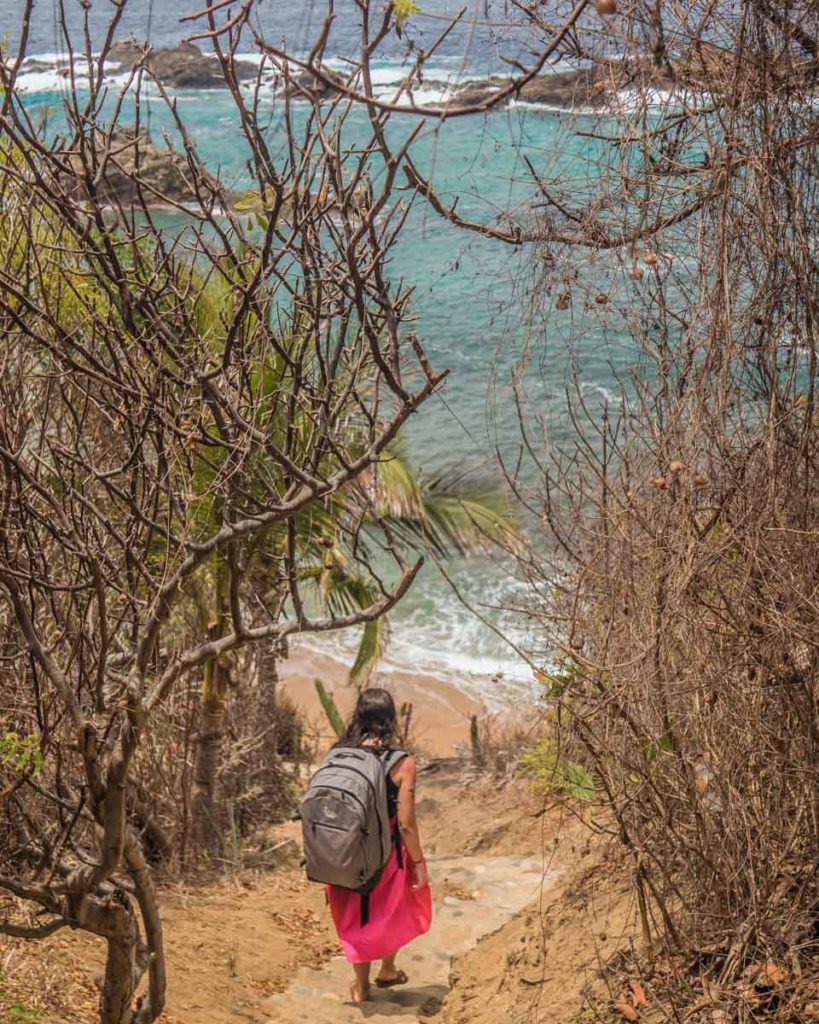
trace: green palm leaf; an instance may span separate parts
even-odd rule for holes
[[[350,684],[360,689],[367,684],[383,653],[383,643],[386,626],[386,619],[383,618],[368,622],[364,625],[361,638],[354,663],[349,673],[348,680]]]
[[[463,555],[495,545],[514,546],[518,531],[501,494],[481,480],[471,481],[461,472],[430,477],[414,469],[405,457],[401,445],[390,449],[387,458],[379,462],[364,486],[372,520],[384,520],[406,540],[430,548],[439,557],[445,558],[454,553]]]

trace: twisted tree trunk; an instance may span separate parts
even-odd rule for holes
[[[287,657],[288,649],[286,640],[277,639],[262,646],[259,657],[258,686],[258,701],[259,723],[268,726],[274,722],[278,703],[278,689],[279,679],[278,668],[279,660]],[[275,752],[276,746],[275,728],[265,734],[265,744],[271,746]]]
[[[114,915],[118,923],[117,933],[107,937],[107,953],[106,966],[100,1003],[100,1024],[131,1024],[134,1018],[132,1007],[137,969],[136,961],[138,934],[136,923],[130,906],[122,904]]]
[[[154,864],[169,859],[173,852],[173,845],[170,838],[157,819],[150,805],[150,798],[143,785],[131,779],[129,790],[129,808],[132,816],[137,826],[148,861]]]
[[[217,856],[221,850],[223,821],[217,799],[217,779],[224,736],[227,698],[228,672],[224,665],[216,661],[206,666],[203,684],[200,711],[200,726],[195,758],[191,817],[194,844],[197,849],[212,856]]]
[[[278,804],[280,795],[280,773],[279,769],[280,741],[279,729],[277,725],[278,691],[279,677],[278,668],[279,660],[287,656],[287,642],[277,640],[263,646],[260,652],[257,691],[257,722],[264,731],[258,754],[258,780],[261,790],[260,798],[255,812],[257,817],[264,818]]]

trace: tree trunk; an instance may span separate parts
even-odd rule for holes
[[[155,864],[170,859],[173,852],[173,847],[170,839],[154,815],[150,805],[150,800],[143,785],[131,780],[129,788],[129,807],[134,820],[138,826],[138,830],[147,859],[150,863]]]
[[[206,666],[200,709],[200,726],[195,758],[192,809],[192,829],[194,844],[199,850],[215,856],[221,852],[222,829],[223,823],[217,798],[217,778],[224,736],[226,708],[227,669],[217,661]]]
[[[134,1019],[134,1024],[150,1024],[163,1012],[166,995],[166,969],[162,926],[156,893],[150,871],[140,844],[130,828],[126,836],[125,856],[129,874],[134,884],[136,901],[139,907],[146,943],[140,943],[138,949],[139,976],[147,970],[148,974],[148,990]]]
[[[279,658],[286,657],[286,643],[277,639],[262,646],[259,657],[258,690],[258,725],[269,730],[265,734],[263,742],[263,752],[275,754],[277,749],[276,728],[268,728],[275,723],[279,682],[278,667]]]
[[[265,730],[258,755],[258,778],[261,788],[261,795],[256,813],[261,818],[266,817],[277,798],[278,790],[278,730],[276,726],[277,693],[279,680],[278,669],[278,661],[281,654],[280,642],[276,640],[264,645],[260,653],[257,702],[257,722],[259,727]]]
[[[107,955],[100,1001],[100,1024],[132,1024],[134,1017],[132,1005],[138,976],[137,967],[137,951],[139,943],[139,930],[129,899],[115,895],[108,898],[102,912],[106,922]]]
[[[254,758],[252,775],[259,794],[248,809],[256,823],[270,820],[271,812],[275,811],[281,802],[282,772],[280,761],[282,750],[281,744],[288,739],[282,736],[278,712],[278,687],[279,681],[278,666],[280,659],[287,657],[287,641],[275,640],[263,646],[260,652],[255,703],[256,726],[263,734]]]

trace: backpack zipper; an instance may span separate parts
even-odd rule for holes
[[[349,834],[349,830],[337,825],[331,824],[327,822],[319,820],[315,820],[310,822],[314,833],[316,828],[317,827],[343,832]]]

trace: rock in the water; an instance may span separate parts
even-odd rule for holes
[[[564,72],[551,72],[538,75],[510,94],[504,102],[518,100],[567,110],[604,107],[606,101],[604,92],[597,83],[596,71],[590,68]],[[509,85],[511,80],[496,77],[480,81],[467,83],[457,89],[444,105],[451,107],[472,106],[491,98]]]
[[[305,99],[305,91],[321,99],[325,99],[334,95],[344,86],[345,80],[342,75],[326,67],[321,67],[322,78],[318,78],[309,72],[303,72],[294,76],[285,91],[292,99]]]
[[[605,105],[605,98],[600,90],[595,90],[597,77],[594,69],[582,69],[576,71],[551,73],[537,76],[523,86],[518,95],[523,101],[570,109],[577,108],[600,107]]]
[[[142,57],[144,52],[144,48],[132,40],[121,40],[112,44],[107,54],[108,63],[121,65],[132,66],[138,62]]]
[[[117,201],[127,208],[137,202],[140,185],[143,199],[148,207],[158,207],[171,204],[193,205],[196,200],[189,178],[190,172],[186,158],[181,154],[168,148],[154,145],[146,129],[123,128],[113,133],[110,158],[103,176],[97,186],[97,195],[105,203],[112,204]],[[75,156],[70,161],[76,176],[76,192],[78,196],[87,196],[86,187],[80,176],[81,165]],[[217,187],[214,179],[207,179],[213,188]],[[102,139],[98,149],[104,149]]]
[[[552,71],[538,75],[510,93],[504,102],[518,100],[568,111],[599,110],[609,107],[613,97],[618,91],[633,89],[638,83],[643,88],[673,90],[677,83],[673,73],[648,61],[626,61],[610,59],[585,68],[561,72]],[[449,108],[477,104],[491,97],[510,85],[511,79],[493,78],[482,81],[467,83],[457,88],[445,103]]]
[[[501,89],[504,85],[508,84],[508,80],[500,77],[493,77],[485,80],[469,82],[457,87],[450,98],[444,105],[449,106],[472,106],[489,98]]]
[[[32,58],[27,58],[23,63],[21,69],[22,73],[39,72],[50,71],[54,68],[53,64]]]
[[[162,84],[178,88],[204,89],[209,88],[222,88],[226,85],[220,64],[214,57],[203,54],[199,47],[191,43],[182,43],[178,46],[149,51],[146,63],[151,72]],[[118,42],[113,45],[108,55],[108,64],[119,64],[120,71],[133,66],[144,58],[145,50],[134,42]],[[234,65],[236,77],[240,81],[252,80],[257,74],[257,67],[249,61],[236,61]]]

